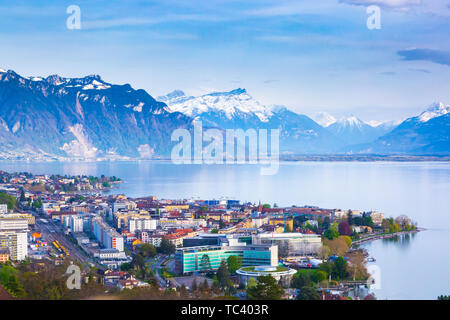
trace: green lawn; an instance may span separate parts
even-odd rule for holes
[[[242,270],[248,272],[261,272],[261,271],[257,270],[256,271],[254,266],[250,266],[252,267],[243,267]],[[277,266],[276,268],[276,272],[288,271],[289,269],[289,268],[282,266]],[[271,272],[270,270],[269,272]]]

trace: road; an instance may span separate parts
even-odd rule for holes
[[[156,257],[156,261],[151,267],[152,271],[156,278],[158,282],[159,286],[164,288],[167,287],[167,281],[159,274],[159,270],[162,268],[161,264],[169,257],[165,255],[159,255]]]

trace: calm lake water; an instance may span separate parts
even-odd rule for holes
[[[270,176],[260,175],[260,165],[175,165],[169,162],[138,161],[140,162],[0,162],[0,169],[7,171],[26,171],[38,174],[80,174],[117,176],[127,181],[111,192],[125,194],[131,197],[154,195],[160,198],[238,199],[242,201],[276,203],[280,206],[303,205],[313,205],[325,208],[357,209],[366,211],[377,210],[388,216],[406,215],[428,230],[397,241],[389,240],[380,240],[364,245],[375,258],[381,274],[381,288],[373,291],[379,299],[433,299],[442,294],[450,294],[450,163],[438,162],[403,163],[397,162],[294,162],[281,163],[277,174]]]

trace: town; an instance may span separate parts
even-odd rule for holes
[[[117,177],[38,175],[0,171],[0,294],[13,299],[86,299],[96,297],[107,299],[239,299],[243,300],[278,299],[323,300],[377,299],[368,289],[374,281],[366,266],[376,260],[359,244],[376,239],[396,237],[420,231],[416,223],[403,214],[395,218],[385,217],[383,213],[344,209],[326,209],[310,206],[280,207],[276,204],[258,203],[242,203],[238,200],[222,199],[217,200],[159,199],[155,196],[132,198],[110,191],[124,181]],[[79,266],[81,287],[76,290],[66,287],[67,269],[71,265]]]

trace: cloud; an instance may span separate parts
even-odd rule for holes
[[[342,3],[351,5],[368,6],[373,5],[377,5],[385,9],[398,11],[405,12],[424,14],[429,14],[435,16],[447,17],[450,16],[450,0],[338,0]]]
[[[410,68],[409,70],[415,72],[426,73],[430,73],[432,72],[426,69],[418,69]]]
[[[378,73],[382,75],[391,76],[396,75],[396,72],[390,71],[387,71],[383,72]]]
[[[372,5],[376,5],[387,8],[402,9],[407,9],[411,7],[412,6],[420,5],[422,2],[422,0],[340,0],[340,2],[349,4],[354,5],[368,6]]]
[[[396,53],[402,57],[404,61],[428,61],[439,64],[444,65],[450,66],[450,52],[430,49],[421,49],[415,48],[413,49],[401,50]]]

